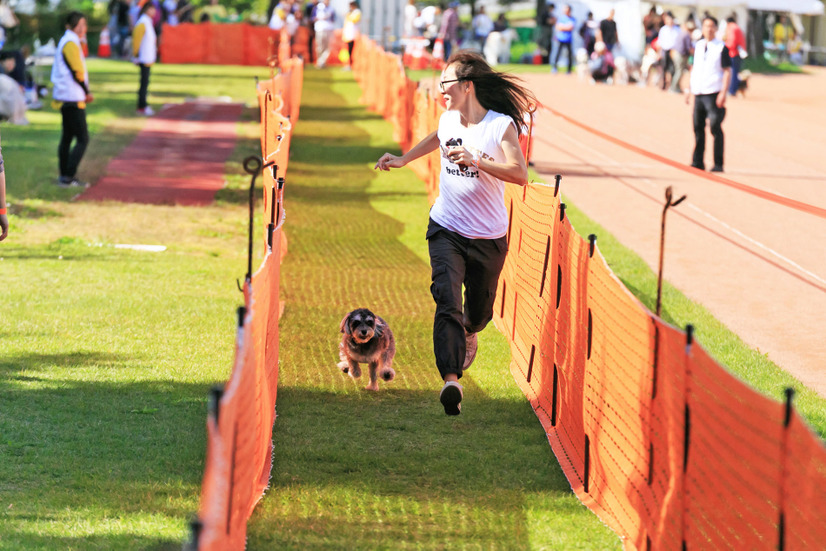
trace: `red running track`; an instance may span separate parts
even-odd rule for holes
[[[538,113],[533,160],[539,173],[551,183],[556,172],[563,175],[561,190],[564,196],[656,269],[659,249],[659,227],[665,187],[673,185],[675,197],[687,194],[688,200],[670,212],[664,276],[693,300],[700,302],[747,343],[769,357],[822,396],[826,396],[826,339],[822,338],[826,319],[826,255],[821,241],[826,232],[826,132],[826,69],[807,67],[808,75],[751,76],[747,98],[729,99],[724,129],[726,137],[725,173],[719,176],[689,168],[693,144],[691,109],[681,96],[634,86],[591,85],[572,75],[521,75],[549,109]],[[711,137],[707,140],[706,165],[711,166]]]
[[[225,163],[234,150],[237,137],[237,123],[243,110],[241,104],[197,102],[188,102],[168,106],[149,119],[134,141],[108,164],[105,176],[79,196],[79,200],[98,201],[109,200],[127,202],[155,204],[198,206],[212,203],[216,192],[225,186]]]

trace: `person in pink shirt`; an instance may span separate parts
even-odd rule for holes
[[[731,59],[731,79],[728,91],[729,95],[734,96],[736,95],[740,82],[738,76],[741,62],[740,49],[746,51],[746,43],[744,34],[742,30],[736,22],[736,16],[733,14],[727,18],[727,25],[725,31],[724,41],[729,51],[729,55]]]

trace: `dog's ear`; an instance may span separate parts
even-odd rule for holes
[[[375,317],[375,335],[378,337],[382,337],[387,326],[386,322],[380,317]]]
[[[340,331],[341,333],[345,333],[350,336],[351,332],[349,322],[350,317],[351,313],[348,313],[343,319],[341,322],[340,327]]]

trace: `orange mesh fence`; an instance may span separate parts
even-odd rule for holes
[[[790,406],[762,396],[730,374],[693,341],[692,334],[667,325],[639,303],[612,272],[594,244],[579,237],[566,218],[556,188],[540,183],[522,187],[508,185],[505,200],[509,212],[508,255],[499,284],[493,320],[512,345],[511,372],[538,416],[556,456],[576,495],[622,538],[627,549],[687,549],[822,548],[826,537],[826,447]],[[400,143],[407,149],[436,129],[442,108],[427,92],[398,77],[399,64],[368,39],[357,43],[364,61],[357,64],[356,76],[363,89],[363,102],[393,123]],[[438,194],[439,159],[431,154],[410,164],[425,181],[432,202]],[[398,123],[405,112],[412,117],[406,128]],[[527,139],[521,145],[528,156],[530,144]],[[387,99],[411,97],[409,103]]]
[[[280,46],[279,32],[264,26],[259,26],[242,23],[238,24],[185,23],[174,26],[164,25],[160,45],[160,58],[165,63],[189,63],[235,65],[251,65],[262,66],[267,65],[270,55],[278,52],[280,60],[288,60],[293,54],[306,53],[309,36],[306,30],[300,29],[293,38],[286,37],[286,46],[273,52],[273,44]]]
[[[223,390],[214,394],[207,422],[207,454],[198,522],[193,525],[194,547],[200,550],[239,550],[245,547],[247,521],[269,483],[272,453],[272,433],[277,393],[279,344],[279,319],[283,308],[279,298],[281,261],[286,247],[282,227],[284,219],[283,191],[292,125],[286,114],[285,94],[297,105],[300,101],[300,90],[284,91],[296,80],[293,75],[285,72],[257,85],[262,124],[261,129],[262,154],[266,163],[273,162],[263,170],[263,210],[264,242],[268,250],[261,265],[244,287],[244,306],[240,308],[235,360],[230,378]]]

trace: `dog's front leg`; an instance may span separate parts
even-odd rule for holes
[[[370,379],[369,383],[366,387],[367,390],[378,391],[379,389],[377,381],[377,376],[379,361],[374,361],[369,363],[369,375]]]
[[[359,378],[361,375],[361,371],[359,363],[349,358],[340,362],[339,362],[338,366],[344,374],[349,374],[353,378]]]
[[[346,346],[343,340],[339,345],[339,349],[340,361],[337,365],[342,372],[346,374],[350,374],[352,378],[360,378],[361,372],[358,362],[352,359],[347,352]]]

